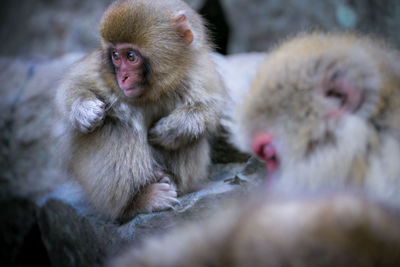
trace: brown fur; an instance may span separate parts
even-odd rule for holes
[[[176,201],[174,194],[176,184],[179,193],[192,190],[198,182],[206,177],[209,160],[209,153],[208,135],[215,131],[222,108],[222,96],[224,88],[209,55],[210,49],[201,18],[182,1],[155,1],[134,0],[114,2],[105,13],[100,23],[100,32],[102,39],[102,48],[94,51],[75,65],[63,80],[57,94],[57,104],[62,114],[65,131],[63,137],[65,162],[70,172],[80,183],[93,203],[102,213],[110,218],[130,218],[137,213],[168,208]],[[136,99],[128,99],[122,92],[117,83],[114,70],[109,58],[109,44],[124,43],[132,43],[148,61],[149,69],[147,86],[145,95]],[[175,26],[174,18],[183,11],[194,34],[194,41],[189,45],[185,45]],[[161,176],[169,175],[173,182],[159,182],[160,178],[157,174],[161,169],[165,172]]]

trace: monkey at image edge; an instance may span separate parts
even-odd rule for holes
[[[127,221],[139,212],[149,212],[167,209],[177,202],[177,195],[194,190],[199,182],[207,177],[207,171],[210,160],[208,138],[217,128],[220,115],[224,105],[223,101],[224,87],[209,54],[211,50],[201,17],[184,2],[177,0],[166,1],[160,0],[129,0],[112,3],[100,21],[101,48],[97,49],[73,66],[63,79],[57,92],[56,103],[62,117],[63,130],[60,153],[70,175],[78,180],[93,205],[107,218]]]
[[[111,266],[340,266],[400,266],[400,219],[399,215],[400,151],[400,57],[398,52],[382,41],[354,34],[326,33],[304,33],[280,45],[272,51],[262,65],[249,93],[234,113],[233,141],[241,150],[251,153],[263,160],[268,168],[265,187],[258,195],[246,201],[232,203],[229,207],[216,211],[213,217],[201,223],[184,226],[163,237],[148,240],[143,248],[130,250],[110,262]]]

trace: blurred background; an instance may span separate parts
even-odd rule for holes
[[[315,0],[185,0],[207,19],[219,52],[225,54],[238,53],[252,51],[264,51],[268,49],[279,40],[302,30],[316,29],[327,30],[355,30],[375,34],[389,39],[397,45],[400,44],[400,1],[394,0],[381,1],[377,0],[327,0],[323,1]],[[106,7],[112,0],[32,0],[3,0],[0,12],[0,56],[57,57],[69,52],[86,52],[99,44],[97,25],[102,14]]]

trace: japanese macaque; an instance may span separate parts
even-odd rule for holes
[[[277,47],[262,65],[249,93],[237,109],[233,141],[244,151],[249,152],[265,161],[267,169],[267,181],[261,197],[220,210],[215,216],[200,224],[185,226],[162,238],[149,240],[143,248],[129,251],[112,262],[112,266],[311,266],[398,266],[400,262],[400,163],[400,55],[383,42],[360,36],[341,34],[310,33],[301,35]]]
[[[315,33],[301,35],[283,44],[270,54],[268,58],[261,67],[249,93],[236,113],[236,127],[233,131],[234,142],[243,150],[251,152],[266,162],[268,173],[267,181],[282,189],[313,190],[321,186],[325,188],[336,188],[343,187],[364,190],[378,198],[398,206],[400,202],[400,96],[400,54],[384,42],[370,38],[348,34],[328,34]]]
[[[107,9],[100,22],[99,28],[102,46],[73,66],[62,82],[57,94],[57,104],[63,116],[64,129],[63,140],[68,171],[77,179],[93,204],[101,213],[111,219],[127,220],[139,212],[149,212],[167,209],[177,201],[177,194],[193,190],[202,179],[206,178],[209,161],[209,151],[208,136],[216,130],[223,105],[224,87],[209,54],[210,48],[202,18],[181,0],[128,0],[115,2]]]

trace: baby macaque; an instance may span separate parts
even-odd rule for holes
[[[252,153],[265,161],[267,168],[267,182],[261,196],[216,212],[215,216],[200,224],[185,226],[162,238],[150,240],[142,249],[130,251],[111,262],[113,266],[298,266],[302,267],[325,266],[400,266],[400,186],[400,55],[383,42],[365,37],[348,34],[309,33],[301,35],[277,47],[262,65],[249,93],[237,109],[233,140],[244,151]],[[291,194],[282,194],[281,188],[290,189]],[[350,190],[343,190],[346,185]]]
[[[202,18],[185,3],[179,0],[128,0],[114,2],[106,11],[99,24],[102,47],[94,51],[75,65],[63,80],[57,94],[57,106],[63,116],[64,131],[63,138],[65,160],[69,173],[76,178],[96,208],[110,219],[130,219],[138,212],[149,212],[167,209],[177,201],[177,194],[193,190],[200,181],[206,177],[210,160],[208,138],[217,128],[223,107],[224,87],[209,54],[211,52]]]

